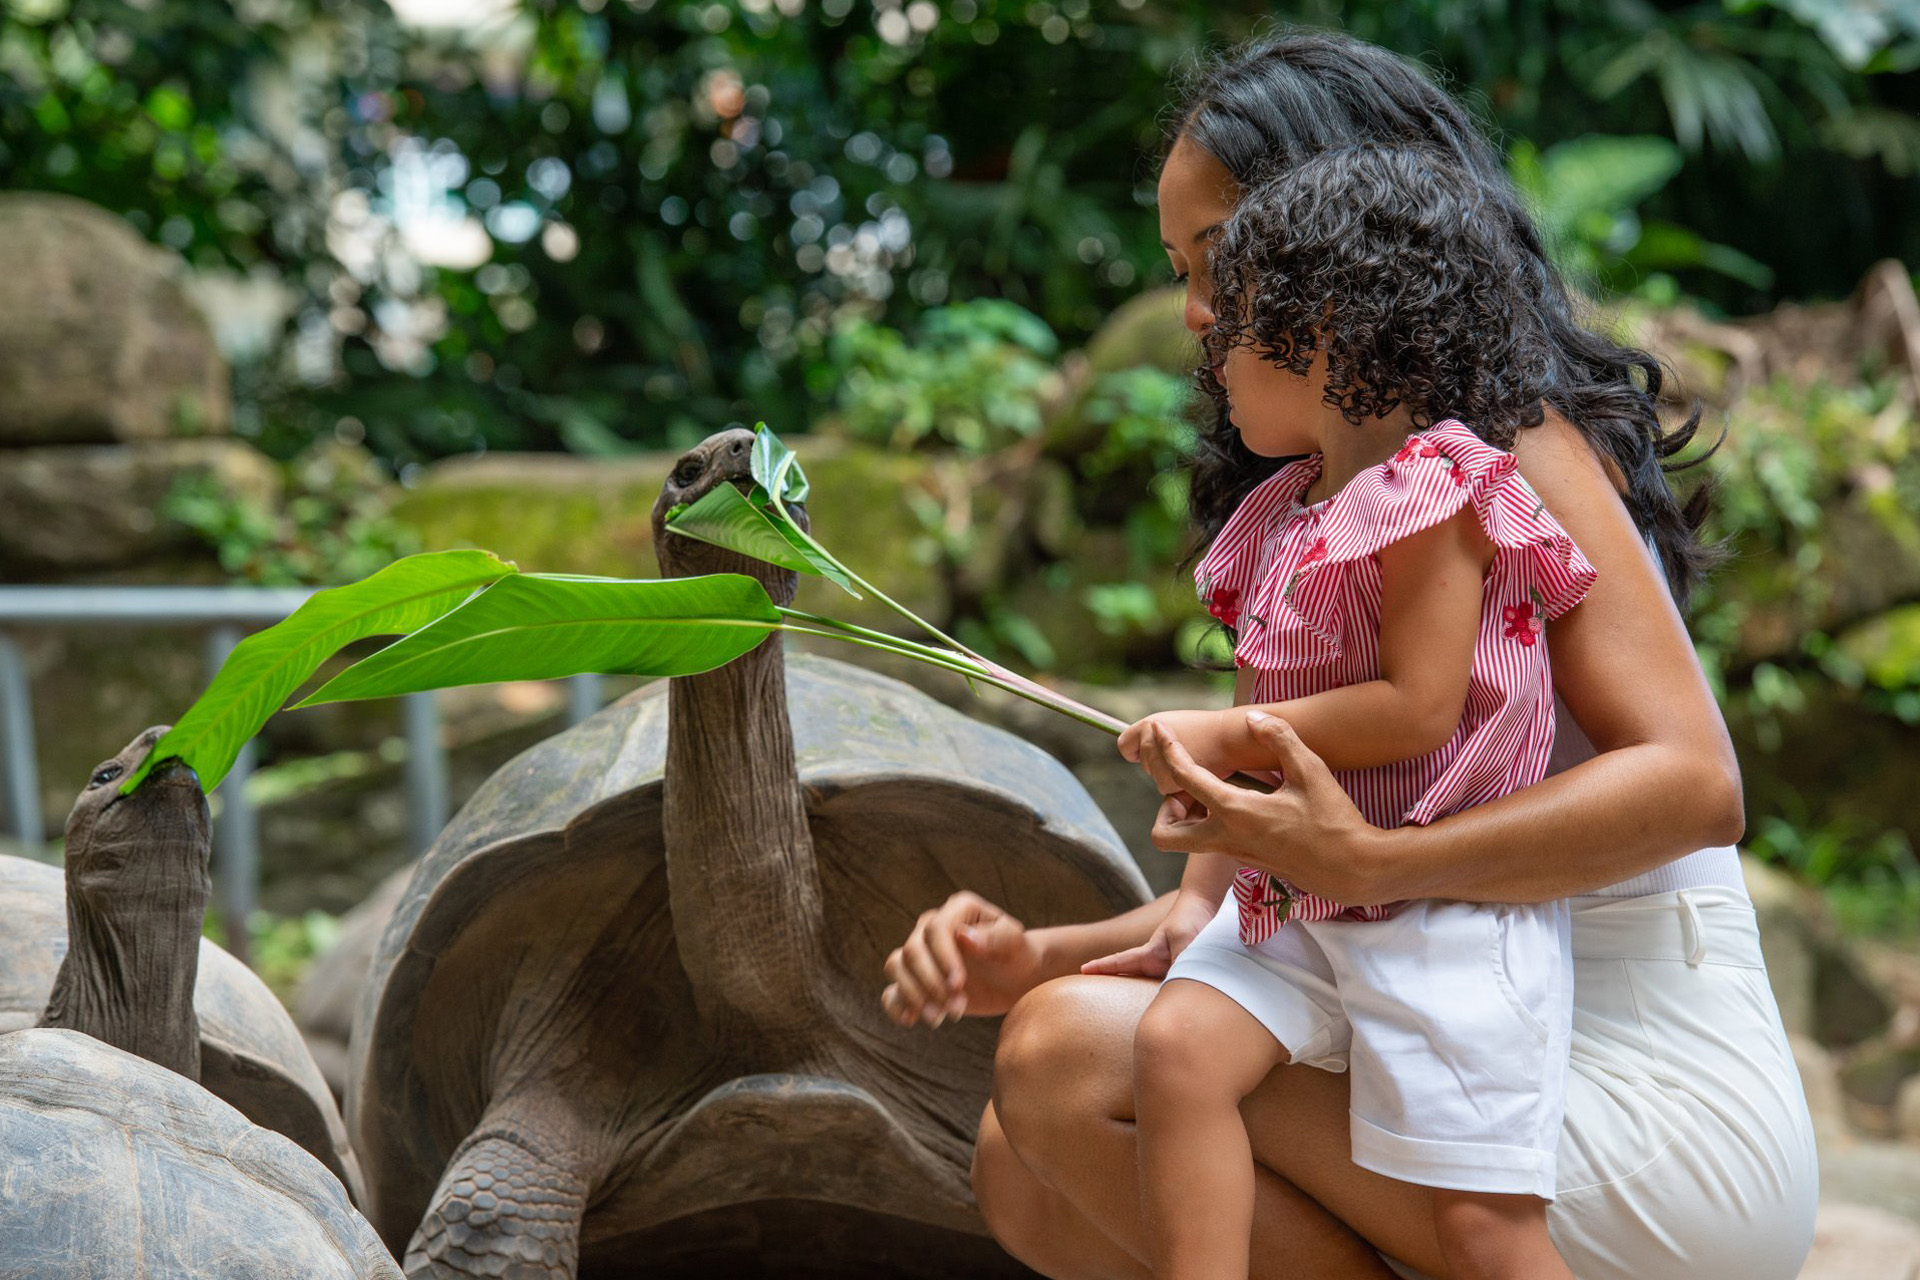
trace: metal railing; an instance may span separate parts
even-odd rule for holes
[[[41,804],[30,684],[23,657],[10,631],[33,627],[205,628],[209,679],[225,661],[245,632],[283,620],[315,592],[310,588],[0,586],[0,794],[14,834],[30,851],[41,846],[46,828]],[[249,740],[222,784],[213,834],[215,898],[221,910],[227,949],[244,961],[249,958],[247,923],[259,901],[259,820],[245,792],[256,763],[255,744]],[[424,693],[404,696],[405,767],[412,839],[417,852],[429,847],[449,818],[449,784],[435,695]],[[577,723],[597,710],[602,699],[600,677],[588,675],[569,680],[567,723]]]

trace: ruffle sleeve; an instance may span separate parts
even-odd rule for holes
[[[1343,651],[1348,612],[1355,597],[1346,582],[1352,566],[1396,542],[1441,523],[1470,504],[1496,551],[1492,569],[1517,589],[1519,599],[1539,608],[1529,619],[1506,619],[1537,633],[1543,621],[1559,616],[1585,597],[1596,571],[1517,471],[1515,456],[1480,440],[1463,424],[1449,419],[1410,437],[1390,461],[1360,473],[1317,511],[1317,522],[1295,555],[1266,566],[1249,599],[1261,617],[1275,623],[1244,639],[1235,656],[1245,664],[1293,668],[1338,658]]]

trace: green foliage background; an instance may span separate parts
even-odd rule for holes
[[[110,207],[199,265],[253,273],[287,291],[285,315],[240,359],[241,427],[283,458],[339,428],[396,465],[490,446],[599,452],[687,441],[728,420],[800,428],[833,396],[829,336],[844,309],[898,326],[946,300],[999,297],[1037,313],[1071,346],[1162,268],[1150,199],[1170,78],[1200,50],[1284,20],[1337,27],[1425,59],[1509,145],[1522,185],[1575,198],[1541,212],[1570,243],[1568,262],[1607,287],[1680,288],[1736,313],[1784,298],[1840,295],[1880,256],[1920,262],[1920,119],[1920,6],[1911,0],[1568,4],[1555,0],[1303,0],[1277,7],[1227,0],[531,0],[450,32],[410,27],[370,0],[7,0],[0,32],[0,183],[73,192]],[[485,262],[423,266],[409,244],[427,217],[483,222]],[[1629,140],[1569,157],[1552,149],[1591,135]]]

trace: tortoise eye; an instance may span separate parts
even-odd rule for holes
[[[690,486],[699,479],[704,469],[703,463],[695,459],[690,459],[681,463],[673,473],[672,480],[675,485],[682,488]]]
[[[117,763],[111,763],[102,766],[93,773],[90,782],[91,787],[103,786],[121,776],[124,771],[123,767]]]

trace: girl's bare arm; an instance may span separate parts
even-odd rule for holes
[[[1379,553],[1382,583],[1378,678],[1259,707],[1289,723],[1306,743],[1334,769],[1355,770],[1393,764],[1439,751],[1457,731],[1464,709],[1480,622],[1483,581],[1494,551],[1470,505],[1438,524],[1392,543]],[[1243,713],[1178,710],[1149,717],[1128,727],[1117,743],[1123,757],[1137,761],[1139,739],[1148,723],[1162,722],[1203,765],[1221,774],[1270,768],[1271,760],[1247,731]]]

